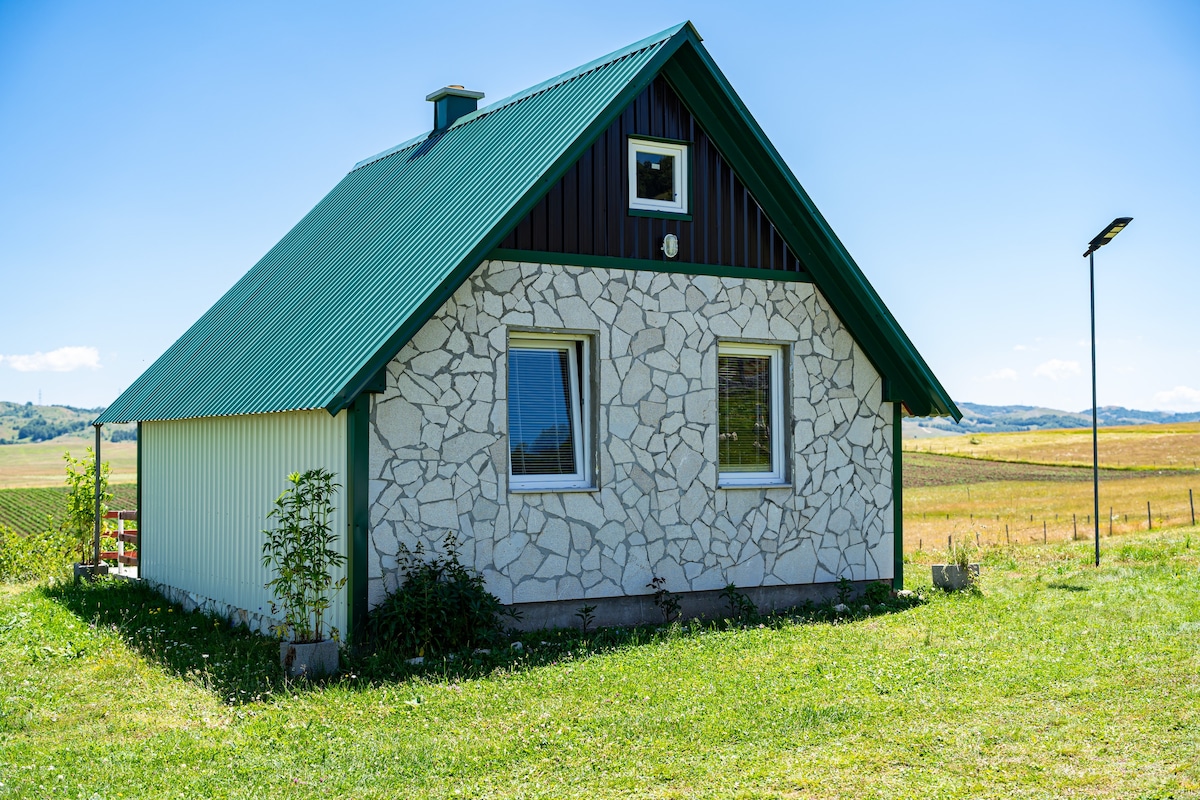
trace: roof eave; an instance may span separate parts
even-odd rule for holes
[[[444,304],[470,274],[504,238],[533,208],[644,88],[648,85],[680,48],[689,43],[699,45],[700,35],[689,21],[665,30],[666,39],[656,35],[616,52],[625,54],[661,43],[661,48],[615,96],[553,164],[472,248],[437,288],[405,322],[324,406],[333,415],[347,407],[368,387],[376,375]],[[580,73],[604,64],[611,54],[574,71]],[[563,79],[559,76],[524,93],[530,94]]]

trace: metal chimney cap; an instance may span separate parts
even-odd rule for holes
[[[458,85],[448,85],[433,92],[426,96],[425,100],[435,102],[445,97],[451,96],[477,100],[481,99],[486,95],[482,92],[467,90]]]

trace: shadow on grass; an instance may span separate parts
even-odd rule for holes
[[[622,628],[540,630],[529,632],[512,632],[489,647],[411,663],[396,652],[364,646],[343,652],[341,675],[324,681],[289,680],[280,667],[278,641],[205,613],[186,612],[140,582],[103,579],[94,583],[65,583],[37,590],[87,623],[112,631],[133,651],[170,674],[197,682],[229,704],[261,702],[281,693],[294,693],[333,684],[362,687],[410,680],[457,681],[480,678],[500,672],[516,672],[667,641],[751,628],[776,629],[798,624],[845,624],[905,610],[924,602],[922,595],[912,593],[874,604],[867,612],[860,606],[839,614],[829,605],[807,605],[782,613],[737,619],[701,620]]]
[[[1071,592],[1086,592],[1090,590],[1090,587],[1081,586],[1077,585],[1060,582],[1055,582],[1046,584],[1048,588]]]
[[[37,590],[88,623],[113,632],[133,651],[170,674],[196,681],[229,703],[264,700],[288,686],[279,663],[278,643],[274,640],[231,625],[223,619],[197,612],[187,613],[141,583],[110,578],[94,582],[66,582]]]

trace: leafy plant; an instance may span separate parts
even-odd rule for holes
[[[719,596],[725,600],[729,607],[733,619],[751,620],[758,618],[758,609],[756,604],[745,594],[738,590],[735,584],[731,582],[721,591]]]
[[[879,580],[868,583],[863,594],[863,599],[869,604],[874,606],[888,602],[891,598],[891,588],[888,582]]]
[[[665,589],[666,579],[655,575],[647,585],[648,588],[654,589],[653,602],[662,614],[665,623],[669,624],[679,618],[681,614],[680,596]]]
[[[836,583],[836,591],[837,599],[839,604],[848,605],[854,594],[854,587],[853,582],[848,579],[844,576],[840,576]]]
[[[487,591],[481,574],[461,564],[457,537],[449,531],[443,541],[444,554],[426,561],[424,546],[419,543],[411,549],[401,542],[398,557],[400,571],[405,577],[404,583],[375,609],[370,619],[371,632],[381,648],[402,656],[434,656],[498,642],[504,631],[504,617],[519,618],[519,612],[505,608],[498,598]]]
[[[92,447],[87,447],[87,457],[80,459],[73,458],[68,451],[63,454],[66,465],[66,482],[69,488],[66,513],[63,527],[80,556],[80,563],[88,563],[95,556],[93,551],[97,494],[96,487],[96,460]],[[104,528],[103,514],[108,510],[107,502],[113,497],[108,490],[110,467],[107,462],[101,462],[99,495],[102,532]]]
[[[73,542],[64,531],[50,529],[43,532],[21,534],[4,525],[0,525],[0,582],[19,582],[60,576],[65,573],[72,557]]]
[[[584,605],[573,615],[580,619],[581,627],[581,633],[586,634],[594,622],[596,605]]]
[[[345,583],[345,576],[335,582],[330,571],[345,564],[346,557],[331,546],[338,540],[329,522],[335,510],[333,499],[338,487],[331,472],[317,468],[302,473],[293,472],[287,478],[292,485],[280,494],[267,518],[277,520],[276,527],[262,531],[267,538],[263,545],[263,566],[273,569],[275,577],[266,584],[279,602],[271,602],[272,614],[282,609],[285,621],[274,630],[281,639],[290,633],[296,642],[314,642],[323,640],[322,626],[325,613],[330,606],[329,592],[340,590]],[[335,638],[338,630],[331,628]]]

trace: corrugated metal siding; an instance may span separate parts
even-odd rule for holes
[[[322,467],[335,473],[341,485],[333,524],[340,537],[340,551],[346,554],[346,411],[333,416],[323,410],[142,423],[141,515],[148,542],[146,559],[140,566],[144,577],[255,613],[270,614],[271,593],[263,586],[272,576],[261,564],[263,534],[274,501],[287,486],[288,473]],[[349,610],[345,588],[335,596],[327,621],[344,631]]]
[[[667,41],[688,27],[685,23],[531,91],[458,120],[448,131],[356,168],[98,418],[98,422],[175,419],[327,407],[524,196],[536,191],[536,184],[647,66]]]
[[[805,270],[765,212],[667,81],[659,76],[643,91],[504,240],[500,247],[522,250],[643,259],[661,261],[660,245],[664,234],[673,233],[679,238],[679,262],[800,272]],[[691,221],[642,217],[629,214],[628,158],[626,139],[630,134],[683,140],[690,144]]]

